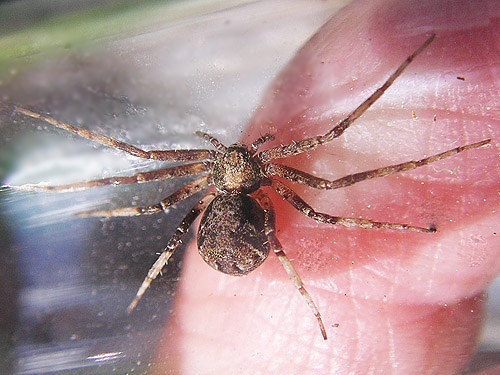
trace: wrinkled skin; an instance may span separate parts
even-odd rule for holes
[[[203,262],[194,246],[188,247],[183,274],[172,318],[164,330],[164,340],[158,351],[156,373],[201,374],[456,374],[469,360],[479,333],[485,299],[482,291],[500,270],[499,170],[500,66],[500,4],[496,1],[355,1],[324,26],[272,83],[242,140],[247,143],[270,130],[281,144],[329,130],[328,115],[338,120],[370,94],[432,31],[438,36],[381,99],[339,139],[307,155],[287,159],[285,163],[331,180],[342,175],[419,158],[463,144],[492,137],[492,146],[474,150],[404,174],[364,182],[338,191],[319,191],[292,185],[313,208],[333,214],[408,223],[421,226],[436,225],[438,232],[431,234],[332,227],[310,221],[270,192],[276,210],[278,236],[322,314],[330,340],[324,342],[312,314],[273,255],[247,277],[237,278],[215,272]]]

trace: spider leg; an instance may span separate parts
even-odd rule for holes
[[[271,133],[267,133],[262,136],[256,139],[250,146],[250,151],[253,155],[258,149],[258,147],[266,142],[270,141],[275,139],[274,135],[270,134]]]
[[[195,133],[196,135],[201,137],[212,144],[215,148],[221,152],[225,152],[227,148],[226,146],[222,144],[219,140],[212,136],[206,133],[200,131],[196,131]]]
[[[127,207],[108,210],[100,210],[81,212],[74,215],[78,217],[104,217],[108,218],[113,217],[123,217],[132,216],[149,215],[164,211],[170,207],[204,189],[208,186],[208,177],[204,176],[186,185],[158,203],[153,205],[140,207]]]
[[[182,242],[182,236],[186,233],[193,222],[208,205],[215,195],[214,193],[210,193],[197,203],[181,222],[174,233],[163,251],[153,265],[149,270],[147,275],[133,300],[127,308],[127,313],[131,313],[151,283],[158,275],[166,264],[176,249]]]
[[[194,175],[208,171],[211,167],[211,163],[206,163],[198,162],[196,163],[188,164],[171,167],[153,171],[143,172],[131,176],[119,177],[112,177],[89,181],[63,185],[49,186],[27,184],[19,186],[13,187],[18,190],[41,191],[66,192],[72,192],[84,190],[95,187],[110,185],[120,185],[138,183],[144,183],[163,180],[180,177]]]
[[[377,90],[353,111],[343,120],[329,131],[323,135],[313,137],[299,141],[286,145],[282,145],[260,152],[257,156],[261,162],[266,162],[273,159],[283,158],[309,151],[310,151],[338,137],[357,119],[369,108],[374,104],[402,73],[414,59],[418,55],[433,41],[435,34],[432,34],[426,41],[402,62],[401,64]]]
[[[72,133],[79,136],[98,143],[111,148],[123,151],[133,156],[146,159],[166,161],[190,161],[211,159],[215,151],[202,149],[184,150],[156,150],[146,151],[129,144],[122,142],[98,133],[92,132],[83,128],[79,128],[57,120],[51,117],[33,112],[16,106],[13,111],[36,119],[39,119],[49,124]]]
[[[306,301],[316,318],[321,332],[324,339],[327,340],[327,335],[320,313],[311,297],[305,288],[302,280],[283,250],[282,246],[275,234],[275,223],[274,210],[269,198],[261,191],[257,192],[256,196],[264,210],[265,214],[265,229],[268,242],[270,247],[277,256],[289,277],[302,296]]]
[[[318,222],[336,225],[341,225],[347,227],[378,228],[400,230],[407,230],[426,233],[435,232],[436,228],[426,228],[403,224],[384,222],[379,222],[366,219],[331,216],[325,213],[321,213],[317,212],[300,197],[300,196],[287,186],[279,181],[273,179],[271,184],[272,188],[296,209],[306,216]]]
[[[267,176],[278,176],[282,178],[318,189],[328,190],[346,187],[362,181],[379,177],[383,177],[404,171],[407,171],[421,167],[449,157],[461,152],[486,145],[490,143],[490,138],[482,141],[454,148],[449,150],[420,160],[412,161],[353,174],[331,181],[317,177],[291,167],[279,164],[269,163],[263,167]]]

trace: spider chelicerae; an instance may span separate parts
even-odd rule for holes
[[[418,54],[422,52],[434,39],[434,33],[401,64],[377,90],[344,119],[325,134],[259,151],[260,146],[275,138],[271,134],[265,134],[249,145],[237,143],[226,146],[210,135],[200,132],[195,133],[211,143],[215,149],[167,150],[156,150],[146,151],[137,147],[85,129],[75,127],[47,116],[18,107],[13,112],[35,118],[82,137],[140,158],[162,161],[189,162],[185,164],[137,174],[125,177],[112,177],[90,181],[56,186],[26,185],[18,186],[19,189],[70,192],[101,186],[141,183],[164,180],[183,176],[202,175],[158,203],[142,207],[130,207],[82,212],[78,217],[109,217],[147,215],[161,212],[192,195],[214,184],[216,190],[205,195],[182,220],[161,254],[151,268],[133,300],[126,310],[131,313],[153,280],[157,277],[176,249],[182,242],[182,238],[196,218],[203,213],[197,237],[197,243],[200,255],[213,268],[224,273],[237,276],[246,275],[260,265],[271,251],[276,254],[288,275],[315,315],[323,338],[327,340],[327,334],[319,311],[284,251],[275,234],[275,215],[271,201],[260,187],[269,186],[301,213],[318,222],[349,227],[378,228],[393,230],[407,230],[426,233],[435,232],[436,228],[429,228],[357,218],[333,216],[329,214],[317,212],[281,180],[286,180],[324,190],[336,189],[352,185],[358,182],[414,169],[440,160],[466,150],[480,147],[489,143],[489,139],[451,149],[426,158],[354,174],[330,181],[273,161],[310,151],[337,138],[385,92]]]

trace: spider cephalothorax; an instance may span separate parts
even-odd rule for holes
[[[249,194],[257,190],[262,183],[263,175],[261,164],[245,146],[241,144],[233,144],[228,147],[222,152],[217,154],[212,169],[212,181],[218,191],[225,193],[234,193]]]
[[[242,276],[247,274],[260,265],[271,250],[276,254],[295,286],[306,300],[317,320],[324,340],[327,336],[320,313],[287,256],[275,234],[274,211],[270,200],[260,187],[264,185],[269,186],[301,213],[319,222],[353,227],[407,230],[425,233],[435,232],[435,228],[334,216],[316,211],[288,186],[275,177],[324,190],[341,188],[365,180],[389,175],[417,168],[451,156],[457,153],[488,144],[489,139],[459,147],[422,159],[349,175],[333,181],[326,180],[272,161],[312,150],[338,137],[380,97],[418,54],[432,42],[433,34],[403,62],[389,77],[386,82],[344,119],[325,134],[274,147],[258,152],[259,146],[274,138],[267,134],[259,138],[248,147],[241,144],[234,144],[227,147],[208,134],[196,133],[210,142],[216,150],[201,149],[185,150],[160,150],[146,151],[131,145],[54,119],[19,107],[15,108],[15,112],[41,120],[82,137],[141,158],[165,161],[190,162],[182,165],[141,173],[127,177],[114,177],[59,186],[22,185],[20,189],[59,191],[73,191],[100,186],[150,182],[183,176],[202,175],[158,203],[143,207],[129,207],[79,213],[79,217],[103,217],[144,215],[161,212],[180,201],[212,185],[216,186],[216,191],[206,194],[193,208],[181,222],[158,258],[151,268],[128,309],[131,312],[151,283],[158,275],[182,241],[182,237],[196,218],[204,211],[197,238],[200,256],[213,268],[227,274]]]

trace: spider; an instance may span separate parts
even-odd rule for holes
[[[435,38],[433,33],[426,41],[404,60],[401,64],[377,90],[344,119],[324,134],[259,151],[261,145],[274,139],[273,135],[265,134],[249,145],[238,143],[226,146],[210,135],[202,132],[195,133],[213,145],[214,149],[160,150],[145,151],[134,146],[88,130],[76,127],[44,115],[15,106],[14,112],[37,119],[87,139],[140,158],[163,161],[190,162],[185,164],[123,177],[112,177],[89,181],[56,186],[22,185],[19,189],[64,192],[70,192],[99,186],[144,183],[184,176],[201,175],[158,203],[142,207],[130,207],[90,211],[78,213],[78,217],[107,217],[148,215],[165,211],[171,206],[214,184],[216,190],[206,194],[184,218],[147,274],[135,297],[127,309],[128,314],[132,311],[152,282],[160,273],[176,249],[182,242],[182,238],[196,218],[203,213],[197,236],[198,250],[205,262],[215,269],[228,275],[243,276],[255,269],[266,259],[270,251],[275,253],[293,283],[306,301],[316,318],[323,338],[327,340],[327,334],[319,311],[282,247],[275,233],[275,215],[271,201],[260,188],[268,185],[302,214],[318,222],[349,227],[378,228],[393,230],[407,230],[425,233],[436,232],[434,227],[425,228],[411,225],[376,221],[365,219],[334,216],[316,211],[281,180],[285,180],[324,190],[336,189],[352,185],[358,182],[414,169],[440,160],[461,152],[488,144],[490,139],[454,148],[426,158],[349,175],[332,181],[323,179],[273,161],[310,151],[337,138],[383,94],[401,74],[417,55],[421,53]]]

